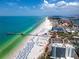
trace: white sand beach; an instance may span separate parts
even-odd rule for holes
[[[48,40],[49,37],[45,37],[33,36],[26,36],[17,48],[15,48],[3,59],[7,58],[5,59],[37,59],[44,51],[46,44],[47,46]],[[42,23],[41,23],[35,30],[30,33],[30,34],[37,35],[35,34],[39,35],[42,35],[46,33],[49,33],[47,32],[51,29],[50,22],[47,18],[48,17],[44,18],[47,19]]]

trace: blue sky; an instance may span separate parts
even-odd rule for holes
[[[29,15],[28,16],[38,15],[36,16],[49,15],[78,15],[79,13],[78,9],[79,11],[79,0],[0,0],[0,15],[3,16],[1,15],[5,16],[9,16],[7,15],[11,16],[9,15],[15,16],[19,16],[20,15],[25,16]]]

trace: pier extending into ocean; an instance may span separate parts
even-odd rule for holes
[[[60,19],[62,18],[52,18],[46,17],[45,20],[46,21],[44,21],[33,31],[27,36],[29,37],[25,37],[23,42],[16,48],[18,49],[15,49],[11,52],[13,53],[10,53],[7,57],[7,59],[50,59],[51,55],[50,54],[51,50],[52,52],[51,48],[53,44],[58,42],[58,44],[61,43],[63,44],[64,47],[66,44],[71,44],[72,47],[75,48],[75,45],[73,43],[75,42],[71,41],[74,39],[71,39],[75,37],[74,36],[78,37],[78,35],[74,35],[76,34],[74,33],[79,34],[75,31],[78,31],[76,26],[76,28],[73,27],[71,22],[69,21],[65,21]],[[70,59],[71,57],[71,59],[74,58],[69,56],[68,58]],[[61,58],[61,53],[60,56]],[[54,57],[56,57],[55,55]]]

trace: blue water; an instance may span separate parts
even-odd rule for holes
[[[0,16],[0,47],[3,43],[4,44],[9,40],[10,42],[12,35],[8,35],[5,33],[10,32],[21,33],[22,32],[29,29],[29,28],[38,23],[39,23],[40,20],[42,20],[41,17],[35,16]]]
[[[75,22],[73,23],[79,25],[79,19],[74,19],[71,21]]]

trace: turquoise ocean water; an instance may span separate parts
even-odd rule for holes
[[[11,46],[13,48],[13,45],[15,45],[18,41],[21,41],[23,37],[21,35],[7,35],[8,32],[13,32],[13,33],[25,33],[25,37],[28,33],[31,32],[34,28],[36,28],[36,26],[38,26],[38,24],[42,23],[40,21],[42,21],[42,17],[38,17],[38,16],[0,16],[0,54],[2,56],[2,54],[4,53],[4,54],[7,52],[11,49]],[[5,52],[3,52],[4,50]],[[19,39],[19,40],[18,39]],[[11,43],[10,42],[11,42]],[[13,43],[12,43],[13,42]],[[10,44],[9,43],[10,43]],[[9,47],[8,46],[9,46]]]
[[[23,38],[27,36],[28,34],[29,33],[35,29],[40,23],[42,23],[44,17],[34,16],[0,16],[0,59],[3,59],[4,56],[10,52],[10,50],[14,49],[12,48],[17,48],[18,44],[23,40]],[[19,33],[24,33],[23,37],[22,35],[7,35],[8,32]],[[73,20],[74,22],[75,23],[79,25],[79,19],[77,20]]]

